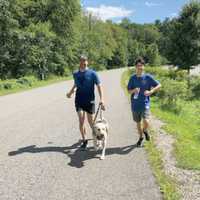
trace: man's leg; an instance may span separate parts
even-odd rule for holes
[[[78,113],[79,123],[79,127],[83,141],[83,145],[82,143],[81,148],[84,148],[84,150],[87,146],[86,134],[85,123],[84,124],[85,120],[85,111],[81,111],[83,110],[76,112]]]
[[[87,113],[87,119],[91,129],[92,129],[93,125],[93,124],[94,120],[93,122],[94,118],[94,114]]]

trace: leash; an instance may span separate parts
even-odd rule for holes
[[[95,117],[93,122],[94,124],[96,120],[99,113],[100,111],[100,119],[102,120],[103,119],[102,114],[102,104],[100,103],[96,112]]]

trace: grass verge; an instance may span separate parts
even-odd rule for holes
[[[160,102],[155,99],[152,99],[151,105],[151,110],[155,116],[162,120],[166,122],[166,124],[163,128],[169,133],[175,136],[176,140],[174,147],[174,151],[173,153],[176,159],[177,163],[177,167],[185,169],[196,170],[200,170],[200,124],[200,118],[198,112],[198,108],[200,110],[200,102],[197,101],[189,102],[179,100],[179,106],[183,109],[181,109],[180,113],[174,113],[169,110],[165,109],[160,109]]]
[[[0,88],[0,96],[2,96],[14,93],[30,90],[31,89],[46,86],[55,83],[72,79],[72,76],[64,77],[53,76],[49,78],[50,79],[40,81],[40,80],[35,81],[30,84],[16,84],[18,79],[8,80],[10,85],[11,83],[13,86],[11,88],[5,89]],[[1,83],[3,82],[2,80]]]

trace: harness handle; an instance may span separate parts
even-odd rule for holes
[[[99,113],[100,110],[100,117],[101,121],[103,118],[102,109],[102,105],[103,104],[99,103],[98,109],[97,109],[93,123],[95,123],[96,120]]]

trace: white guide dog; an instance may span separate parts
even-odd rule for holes
[[[101,160],[105,159],[105,154],[107,142],[108,136],[108,124],[106,120],[104,119],[100,119],[96,121],[93,126],[93,137],[94,147],[96,151],[100,149],[102,149],[102,153],[100,158]]]

